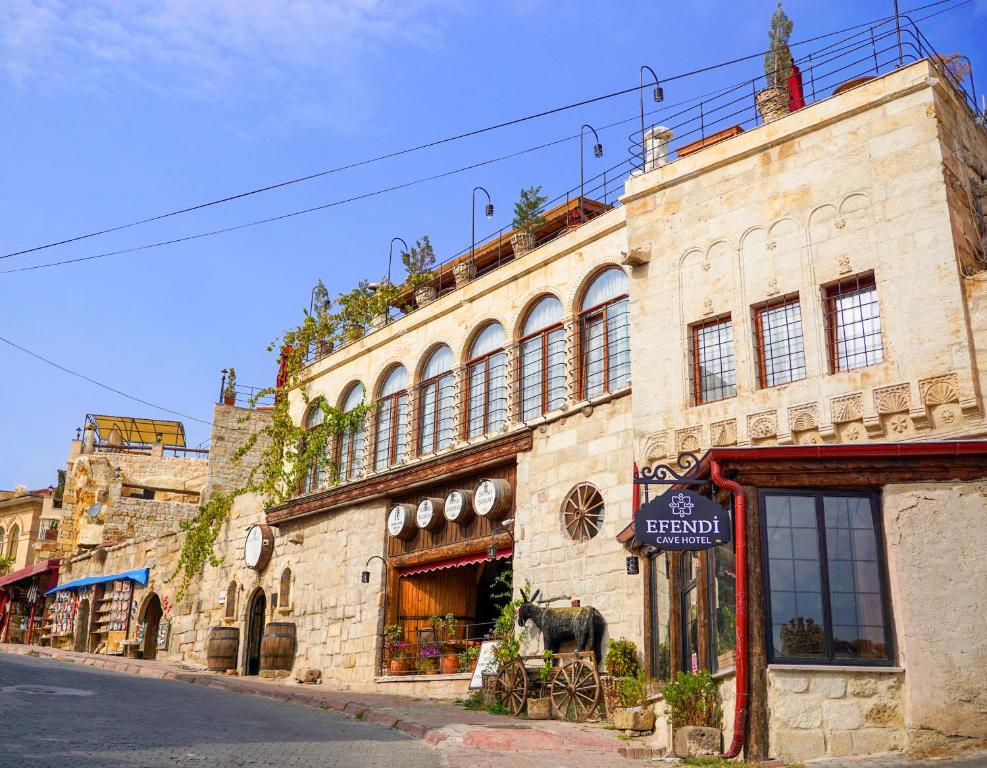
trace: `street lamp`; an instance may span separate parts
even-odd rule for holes
[[[515,522],[512,518],[508,518],[497,525],[491,532],[491,541],[487,548],[487,560],[492,561],[496,559],[497,552],[497,548],[495,544],[495,540],[496,534],[502,531],[507,533],[510,537],[513,545],[515,541],[513,534],[506,526],[511,525]]]
[[[472,196],[472,202],[471,219],[472,223],[471,240],[470,263],[474,265],[475,237],[475,199],[477,191],[481,191],[487,196],[487,203],[485,207],[485,214],[488,219],[492,219],[494,212],[494,208],[491,197],[488,191],[481,186],[473,187]]]
[[[603,148],[596,130],[588,124],[582,124],[580,131],[580,197],[579,202],[580,222],[585,222],[584,207],[583,203],[584,195],[584,161],[583,140],[585,129],[589,129],[593,134],[596,142],[593,148],[594,157],[599,158],[603,157]]]
[[[391,276],[391,268],[393,252],[393,245],[395,241],[401,242],[406,252],[409,250],[406,242],[401,237],[395,237],[390,241],[387,278],[388,283],[392,285]]]
[[[382,556],[375,555],[366,560],[365,568],[361,573],[361,583],[368,584],[370,580],[370,572],[368,569],[371,562],[376,559],[380,560],[384,567],[384,576],[385,574],[382,605],[383,614],[380,651],[380,655],[377,659],[378,669],[382,669],[384,658],[384,635],[383,628],[387,622],[387,578],[386,574],[387,562]]]
[[[663,101],[663,90],[654,71],[648,65],[643,65],[640,69],[640,88],[639,92],[640,102],[640,136],[642,155],[642,170],[645,170],[646,160],[646,152],[644,144],[644,133],[645,129],[644,120],[644,73],[647,69],[656,84],[653,92],[654,101],[659,102]]]

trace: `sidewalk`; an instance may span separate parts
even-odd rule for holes
[[[651,766],[650,752],[618,739],[616,733],[597,724],[577,724],[554,721],[531,721],[493,715],[483,711],[469,711],[455,704],[392,695],[334,690],[321,685],[304,685],[293,682],[231,676],[202,671],[191,671],[173,663],[128,659],[34,646],[0,644],[0,653],[31,655],[106,669],[255,695],[327,709],[396,729],[421,740],[441,751],[448,768],[597,768],[602,765]]]

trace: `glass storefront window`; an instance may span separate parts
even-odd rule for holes
[[[733,666],[735,662],[736,630],[736,560],[732,545],[725,545],[709,550],[710,575],[711,637],[711,667],[714,672]]]

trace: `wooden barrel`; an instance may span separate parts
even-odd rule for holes
[[[261,643],[260,670],[288,671],[292,669],[295,654],[296,638],[296,625],[291,622],[273,622],[266,625]]]
[[[209,631],[206,648],[207,668],[211,671],[223,672],[229,669],[237,669],[239,641],[239,628],[231,626],[214,626]]]

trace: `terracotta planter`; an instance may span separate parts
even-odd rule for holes
[[[229,406],[235,406],[236,400],[235,396],[232,397],[224,395],[223,400],[223,404]]]
[[[546,697],[542,698],[528,698],[527,703],[527,714],[529,719],[534,720],[548,720],[552,718],[552,709],[551,698]]]
[[[765,123],[773,121],[790,113],[788,103],[789,95],[787,89],[780,86],[770,86],[756,93],[755,99],[757,107]]]
[[[693,726],[685,726],[674,730],[673,747],[675,756],[683,758],[717,755],[720,750],[720,730],[716,728]]]
[[[437,297],[436,289],[430,286],[423,286],[414,291],[415,301],[418,307],[423,307],[434,301]]]
[[[470,259],[462,262],[458,263],[453,266],[453,271],[456,288],[463,287],[476,277],[476,263]]]
[[[446,654],[441,657],[441,674],[458,674],[460,666],[458,656],[455,654]]]
[[[522,256],[534,248],[535,244],[535,238],[533,233],[521,231],[513,234],[511,238],[511,243],[515,256]]]
[[[391,674],[405,674],[411,670],[411,661],[406,658],[396,658],[390,660],[390,670]]]

